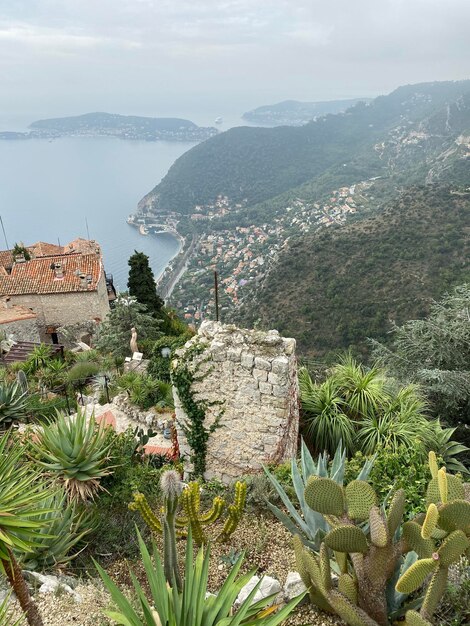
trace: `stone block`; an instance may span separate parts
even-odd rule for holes
[[[218,342],[213,341],[210,347],[210,351],[213,361],[220,362],[225,361],[227,353],[226,354],[225,344]]]
[[[266,370],[262,369],[258,369],[254,368],[252,374],[253,376],[256,380],[266,382],[267,380],[267,376],[268,374]]]
[[[291,338],[284,338],[283,341],[284,350],[287,356],[288,355],[293,355],[295,352],[296,343],[295,339]]]
[[[302,594],[307,590],[305,585],[299,573],[294,571],[288,573],[286,581],[283,588],[284,595],[287,602],[298,596]]]
[[[268,372],[268,382],[274,385],[279,385],[283,386],[287,385],[288,379],[287,380],[287,375],[283,374],[277,374],[272,372]]]
[[[287,386],[283,385],[273,385],[273,395],[277,397],[285,397],[287,394]]]
[[[229,361],[235,362],[239,362],[241,358],[242,347],[233,347],[228,349],[227,353],[227,357]]]
[[[268,382],[264,382],[260,381],[259,384],[259,389],[260,393],[270,395],[272,394],[272,385]]]
[[[278,594],[281,590],[281,586],[278,580],[268,576],[264,576],[258,589],[251,601],[252,605],[257,602],[274,594]],[[244,602],[261,579],[255,574],[241,590],[235,601],[235,607],[239,606]],[[275,602],[276,598],[273,598],[270,604]]]
[[[244,353],[242,354],[241,355],[241,363],[242,367],[249,369],[253,368],[254,360],[254,355],[249,353]]]
[[[288,375],[289,367],[289,359],[284,356],[279,356],[272,360],[272,372],[279,375]]]
[[[255,357],[255,368],[262,370],[270,371],[271,369],[271,362],[264,358],[260,357]]]

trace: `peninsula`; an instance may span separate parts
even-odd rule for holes
[[[0,139],[12,140],[37,139],[53,139],[62,137],[75,136],[99,137],[104,136],[130,140],[159,141],[187,141],[196,142],[203,141],[217,134],[217,129],[213,127],[201,127],[189,120],[177,118],[159,118],[132,116],[104,113],[90,113],[78,116],[54,118],[35,121],[30,126],[30,132],[0,132]]]

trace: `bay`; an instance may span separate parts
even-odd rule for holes
[[[0,141],[0,210],[10,248],[17,241],[27,245],[40,241],[65,244],[78,237],[87,237],[86,220],[90,238],[97,240],[102,247],[106,272],[113,274],[115,286],[121,290],[126,290],[128,270],[127,261],[135,249],[148,255],[154,273],[157,278],[181,247],[175,238],[168,234],[143,236],[126,222],[126,217],[134,211],[139,200],[160,181],[177,158],[194,145],[193,143],[124,141],[112,138],[71,137],[53,140]],[[0,232],[0,249],[5,249],[4,234]]]

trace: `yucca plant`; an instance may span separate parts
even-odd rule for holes
[[[97,564],[98,571],[118,610],[104,612],[119,625],[128,626],[277,626],[283,622],[306,594],[296,597],[280,610],[276,607],[268,607],[275,597],[272,596],[252,604],[253,600],[261,581],[257,584],[234,614],[232,607],[241,589],[254,575],[254,570],[238,577],[243,562],[244,554],[240,555],[216,596],[207,593],[210,547],[205,552],[202,547],[194,560],[192,539],[189,533],[186,550],[185,569],[185,576],[181,592],[176,591],[176,585],[169,586],[166,582],[163,566],[155,543],[153,543],[153,563],[149,552],[140,535],[138,539],[150,594],[149,598],[134,574],[130,572],[139,607],[136,609],[103,569]]]
[[[42,343],[33,349],[25,363],[25,369],[30,373],[35,373],[37,370],[47,366],[51,357],[51,346]]]
[[[12,383],[4,382],[0,384],[0,429],[8,428],[11,427],[14,422],[26,418],[28,414],[28,394],[22,390],[16,382]]]
[[[32,551],[40,543],[43,522],[40,518],[45,509],[44,505],[51,492],[50,486],[40,480],[39,470],[33,468],[25,459],[25,452],[23,446],[8,435],[0,438],[0,572],[6,575],[31,626],[42,626],[42,621],[36,606],[32,601],[14,552],[28,553]]]
[[[88,418],[84,410],[79,409],[75,416],[70,416],[58,413],[56,421],[49,423],[35,433],[35,437],[31,439],[31,445],[38,463],[45,469],[50,476],[55,478],[63,484],[70,500],[86,500],[92,498],[100,488],[100,479],[109,474],[111,469],[108,463],[111,443],[107,435],[107,427],[104,422],[97,426],[93,414]]]
[[[285,508],[286,512],[268,501],[267,505],[270,510],[293,535],[298,535],[304,545],[316,551],[329,528],[324,517],[310,508],[305,502],[304,493],[306,485],[311,477],[317,477],[330,478],[342,487],[344,478],[346,459],[346,450],[340,441],[330,466],[327,453],[320,454],[315,463],[304,441],[302,441],[301,447],[300,470],[294,457],[291,461],[291,471],[292,481],[300,508],[291,500],[273,474],[264,466],[264,470],[268,478],[278,494]],[[359,480],[367,480],[375,459],[371,458],[365,462],[357,478]]]
[[[90,513],[78,509],[76,503],[68,502],[66,492],[59,490],[43,500],[40,505],[42,512],[35,518],[42,523],[42,528],[32,551],[18,555],[22,568],[30,570],[43,570],[53,567],[65,565],[77,557],[81,550],[77,550],[77,546],[81,544],[85,536],[92,530]]]
[[[22,617],[15,619],[9,611],[8,609],[9,595],[7,595],[1,603],[0,601],[0,626],[19,626],[25,622]]]

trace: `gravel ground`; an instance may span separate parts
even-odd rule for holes
[[[258,575],[265,574],[278,579],[283,587],[289,571],[295,570],[295,561],[290,533],[278,522],[270,517],[246,515],[227,544],[212,544],[209,577],[209,590],[215,592],[222,584],[228,574],[230,566],[222,561],[222,557],[245,550],[245,559],[242,572],[256,567]],[[44,618],[45,626],[107,626],[111,623],[102,615],[102,610],[109,606],[109,598],[97,581],[89,581],[78,586],[76,590],[82,597],[82,601],[79,605],[69,596],[64,594],[56,595],[37,596],[39,607]],[[285,622],[285,626],[328,626],[342,623],[338,620],[316,609],[308,603],[297,608],[294,614]],[[106,570],[121,587],[130,590],[131,584],[129,573],[129,565],[142,583],[145,579],[143,569],[139,561],[131,563],[120,560],[105,565]],[[182,558],[185,542],[181,541],[177,544]],[[161,545],[161,539],[157,537],[157,544]],[[217,528],[214,529],[212,536],[216,536]]]

